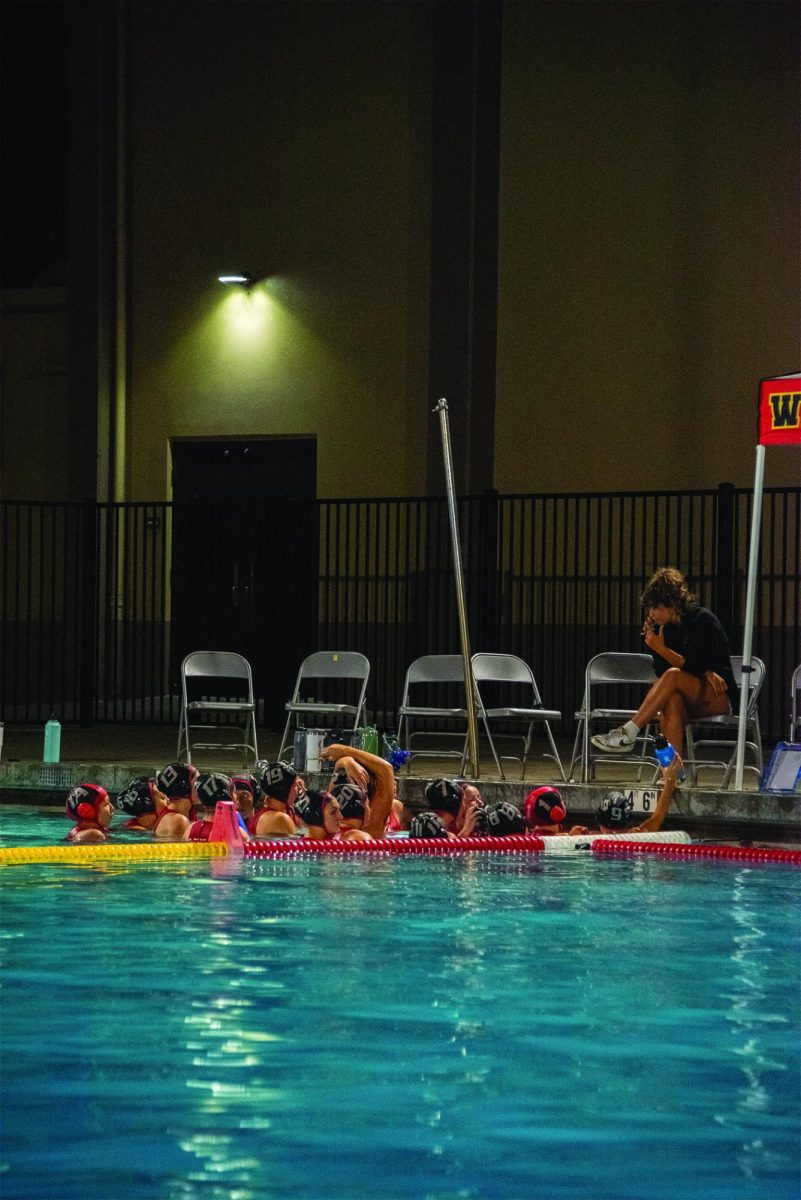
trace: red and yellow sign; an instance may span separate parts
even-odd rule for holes
[[[794,444],[801,445],[801,373],[764,379],[760,382],[759,405],[759,443],[763,445]]]

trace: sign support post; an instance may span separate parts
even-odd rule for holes
[[[758,442],[756,456],[743,642],[742,675],[735,768],[735,788],[742,791],[748,706],[751,688],[753,629],[758,561],[759,557],[765,452],[765,445],[786,444],[801,445],[801,372],[766,378],[760,381],[758,417]]]

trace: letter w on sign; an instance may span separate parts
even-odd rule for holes
[[[762,380],[760,386],[759,417],[759,443],[763,445],[794,444],[801,445],[801,374],[797,374]]]

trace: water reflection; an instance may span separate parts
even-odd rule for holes
[[[765,910],[753,903],[753,892],[748,885],[753,875],[753,870],[743,870],[733,877],[729,912],[733,931],[730,961],[734,968],[730,988],[721,998],[729,1004],[724,1016],[731,1029],[731,1050],[744,1080],[736,1090],[736,1101],[733,1111],[718,1111],[714,1118],[722,1125],[740,1128],[744,1120],[746,1127],[764,1128],[771,1112],[781,1110],[781,1103],[776,1094],[776,1083],[787,1068],[776,1053],[776,1026],[788,1027],[788,1018],[774,1008],[769,996],[775,985],[771,977],[777,965],[775,949],[768,944],[764,926]],[[788,1160],[775,1152],[761,1135],[743,1141],[738,1163],[747,1178],[752,1179]],[[769,1126],[765,1132],[770,1143]]]

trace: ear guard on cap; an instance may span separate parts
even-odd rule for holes
[[[79,820],[96,820],[99,807],[109,797],[107,792],[102,786],[91,784],[81,784],[72,789],[67,798],[65,810],[67,816]]]
[[[343,817],[350,819],[359,819],[365,817],[366,791],[350,781],[336,785],[331,792],[339,802]]]
[[[426,802],[431,806],[432,810],[445,811],[454,816],[458,814],[461,805],[463,789],[460,783],[447,779],[437,779],[428,784],[425,790]]]
[[[155,811],[155,803],[153,795],[153,780],[148,777],[141,777],[131,782],[116,796],[115,807],[120,811],[126,813],[133,817],[137,817]]]
[[[325,791],[309,790],[301,795],[296,802],[295,809],[298,818],[306,825],[322,826],[324,822],[324,813],[325,807],[333,798],[330,792]]]
[[[192,795],[193,788],[199,776],[198,770],[193,764],[173,763],[164,767],[156,776],[156,787],[170,799],[184,798]]]
[[[596,816],[600,824],[612,827],[627,825],[633,812],[633,797],[625,795],[622,791],[610,791],[604,797],[596,809]]]
[[[266,764],[262,770],[259,781],[262,792],[265,796],[287,802],[289,795],[298,776],[298,772],[289,764],[283,761]]]
[[[220,773],[212,772],[198,775],[196,790],[199,802],[208,807],[214,806],[218,801],[232,800],[234,789],[232,781],[229,777]]]
[[[565,820],[567,812],[562,796],[556,788],[547,785],[530,791],[526,797],[523,808],[523,814],[527,825],[544,824],[557,824]]]
[[[447,830],[440,817],[433,811],[424,811],[414,816],[411,822],[409,833],[410,838],[448,838]]]

